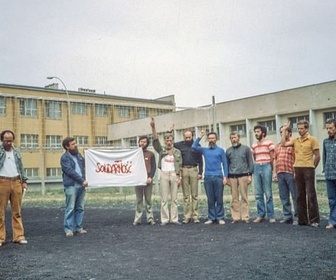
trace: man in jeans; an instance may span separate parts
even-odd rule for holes
[[[319,144],[316,138],[309,134],[309,122],[305,120],[300,120],[297,124],[297,126],[299,137],[287,141],[286,138],[288,134],[288,127],[290,127],[290,121],[282,127],[282,135],[281,146],[293,146],[295,153],[295,161],[294,165],[295,175],[295,179],[297,187],[297,197],[298,219],[298,225],[309,225],[313,227],[318,227],[320,221],[319,210],[315,186],[315,168],[319,165],[320,157]]]
[[[85,179],[85,163],[84,159],[79,153],[75,139],[71,137],[66,137],[61,144],[66,151],[62,156],[60,161],[62,170],[62,176],[66,200],[66,204],[64,220],[64,230],[67,237],[72,237],[75,233],[84,234],[88,232],[82,226],[84,215],[84,201],[86,190],[88,183]]]
[[[254,223],[260,223],[264,221],[267,213],[267,217],[270,223],[274,223],[276,222],[275,218],[273,201],[272,190],[272,169],[274,154],[274,150],[275,146],[271,140],[266,139],[267,133],[266,127],[259,125],[254,126],[254,131],[257,142],[252,145],[251,149],[254,159],[254,177],[255,197],[257,204],[257,217],[254,221]],[[266,208],[265,205],[265,200],[264,195],[266,198]]]
[[[290,146],[284,148],[280,143],[275,146],[274,160],[273,179],[276,181],[278,181],[279,195],[282,205],[283,211],[283,219],[279,222],[282,223],[297,225],[297,205],[296,186],[294,174],[294,167],[293,167],[295,159],[294,148]],[[288,127],[286,141],[289,141],[292,135],[292,131],[291,127]],[[290,196],[291,196],[293,203],[293,213],[292,210],[292,206]],[[280,134],[282,134],[282,129],[282,125],[280,128]]]
[[[224,216],[224,208],[223,195],[224,187],[227,183],[228,171],[228,167],[226,155],[224,149],[216,145],[217,138],[217,134],[214,132],[210,132],[207,137],[208,141],[208,147],[203,147],[199,145],[202,138],[206,133],[202,130],[199,137],[196,139],[192,145],[192,148],[199,152],[203,154],[205,163],[204,181],[204,185],[208,202],[208,221],[205,222],[206,225],[217,223],[221,225],[225,225]]]
[[[326,123],[326,127],[329,137],[324,139],[323,144],[323,170],[325,174],[327,190],[329,203],[330,212],[329,217],[329,222],[325,229],[336,229],[336,119],[329,119]]]

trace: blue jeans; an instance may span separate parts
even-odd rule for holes
[[[79,230],[83,228],[82,224],[84,216],[84,200],[86,192],[85,188],[78,184],[75,184],[75,186],[68,186],[64,187],[64,191],[66,199],[66,203],[64,221],[64,232],[70,232],[68,231],[74,232]]]
[[[274,210],[272,192],[272,168],[270,163],[260,164],[254,163],[254,172],[253,176],[254,176],[255,197],[257,204],[257,213],[258,217],[264,218],[266,215],[266,210],[268,219],[275,219]],[[266,208],[265,204],[264,195],[266,196]]]
[[[292,207],[291,203],[290,196],[292,197],[294,212],[294,217],[298,218],[297,217],[297,205],[296,198],[297,200],[296,189],[296,185],[294,175],[290,173],[281,172],[277,174],[279,191],[279,196],[282,204],[284,220],[293,220]]]
[[[215,221],[224,220],[224,213],[223,192],[224,188],[223,181],[223,177],[219,176],[205,176],[204,182],[205,190],[207,196],[208,204],[208,219],[212,221]]]
[[[336,180],[328,180],[327,178],[326,183],[327,190],[329,205],[330,210],[329,219],[329,224],[333,225],[335,228],[336,224]]]

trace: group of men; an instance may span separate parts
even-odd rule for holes
[[[165,144],[161,145],[157,135],[154,118],[151,122],[154,149],[159,156],[161,207],[160,214],[161,226],[171,223],[181,225],[178,215],[178,187],[182,185],[184,205],[184,215],[182,223],[186,224],[190,222],[199,223],[198,202],[198,182],[204,174],[204,184],[208,205],[208,218],[205,224],[225,224],[224,217],[223,191],[225,185],[230,186],[232,198],[231,205],[232,224],[241,221],[250,223],[248,196],[248,188],[252,181],[252,175],[254,182],[254,192],[257,205],[257,218],[252,222],[261,223],[267,218],[270,223],[275,223],[275,217],[272,192],[272,179],[278,181],[279,194],[283,209],[283,219],[279,222],[297,225],[309,225],[318,228],[320,221],[319,210],[315,186],[315,169],[320,161],[320,148],[317,139],[309,134],[309,122],[304,120],[298,122],[297,127],[299,136],[293,139],[290,121],[280,128],[281,142],[276,145],[267,138],[267,129],[259,125],[254,127],[256,142],[250,147],[240,143],[240,135],[236,132],[231,132],[230,139],[232,146],[225,151],[216,144],[217,135],[214,131],[207,134],[208,147],[200,146],[200,141],[205,135],[204,130],[194,141],[191,130],[184,133],[184,141],[174,143],[174,135],[172,130],[164,135]],[[21,155],[18,149],[14,147],[15,134],[10,130],[3,130],[0,135],[1,142],[0,151],[0,247],[6,242],[5,213],[9,201],[11,206],[13,242],[20,244],[28,244],[24,232],[21,211],[22,197],[28,186]],[[85,178],[85,160],[78,151],[76,140],[67,136],[62,143],[65,152],[60,159],[66,204],[63,227],[66,236],[71,238],[75,234],[84,234],[88,232],[83,228],[84,208],[84,200],[88,183]],[[336,229],[336,119],[329,119],[326,123],[326,129],[329,137],[324,139],[322,159],[330,211],[327,229]],[[145,198],[147,224],[155,225],[151,200],[153,180],[156,168],[155,154],[148,150],[149,138],[145,135],[139,139],[139,145],[143,150],[147,174],[146,186],[135,186],[137,202],[133,225],[139,225],[142,219],[143,209],[143,198]],[[203,158],[205,166],[203,173]]]
[[[190,222],[199,223],[198,204],[198,180],[203,179],[203,158],[205,163],[204,174],[204,186],[207,198],[208,208],[208,218],[205,224],[225,224],[224,217],[223,191],[225,185],[229,185],[231,192],[231,211],[232,223],[244,222],[250,223],[248,195],[249,186],[254,180],[254,192],[257,209],[257,218],[252,222],[261,223],[267,219],[271,224],[276,222],[273,202],[272,181],[278,181],[279,195],[282,204],[283,216],[280,223],[318,227],[320,222],[319,210],[315,186],[315,169],[318,165],[320,160],[320,150],[318,140],[309,134],[309,122],[305,120],[299,121],[297,125],[298,137],[292,138],[292,129],[289,122],[280,128],[281,143],[275,144],[267,138],[267,130],[264,126],[256,125],[253,130],[257,141],[250,147],[240,143],[240,136],[237,131],[230,134],[230,139],[232,146],[225,151],[216,144],[217,136],[216,132],[211,132],[207,135],[208,147],[199,145],[206,132],[201,131],[199,137],[193,140],[192,131],[184,131],[184,141],[174,143],[174,137],[173,130],[167,132],[164,137],[165,145],[161,145],[157,135],[154,118],[151,122],[154,148],[159,155],[161,207],[161,226],[171,223],[181,225],[178,216],[177,202],[178,186],[182,186],[184,207],[182,223],[186,224]],[[332,119],[327,121],[326,126],[329,137],[323,141],[323,168],[326,178],[330,212],[329,222],[326,229],[335,229],[336,223],[336,121]],[[143,199],[145,195],[148,224],[154,224],[151,201],[152,187],[152,180],[155,170],[155,155],[151,153],[151,172],[148,171],[149,182],[147,186],[142,186],[142,192],[137,191],[140,186],[136,186],[137,202],[137,209],[133,225],[139,225],[141,221]],[[169,197],[171,201],[171,210],[168,209]],[[146,139],[146,149],[149,143]]]

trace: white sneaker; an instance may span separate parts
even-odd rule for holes
[[[207,225],[213,224],[213,221],[211,220],[206,221],[204,224]]]
[[[219,220],[218,224],[219,222],[219,225],[224,225],[225,223],[225,221],[223,220]]]
[[[23,240],[18,241],[19,244],[24,245],[28,243],[29,242],[25,239],[21,239]]]

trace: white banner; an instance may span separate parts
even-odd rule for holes
[[[142,148],[127,150],[106,150],[89,149],[85,151],[86,179],[89,183],[89,187],[97,188],[98,187],[123,187],[141,185],[146,185],[147,173]]]

